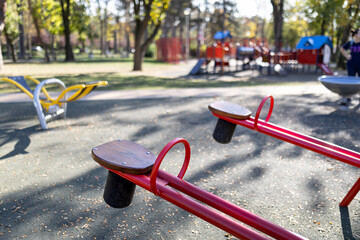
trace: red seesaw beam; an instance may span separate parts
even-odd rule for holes
[[[254,130],[273,137],[293,144],[312,151],[359,168],[360,168],[360,153],[339,146],[325,141],[284,128],[268,122],[271,116],[272,110],[273,110],[274,100],[272,96],[268,96],[263,99],[258,108],[255,117],[250,116],[249,118],[241,120],[222,115],[212,111],[213,115],[228,122],[246,127],[252,130]],[[345,207],[349,205],[352,200],[360,190],[360,178],[359,178],[342,202],[341,201],[340,206]],[[268,99],[271,99],[269,110],[265,120],[260,120],[259,118],[262,108]]]
[[[122,172],[103,166],[119,176],[149,191],[183,209],[195,215],[240,239],[268,239],[268,238],[253,230],[239,223],[238,221],[242,222],[276,239],[286,240],[291,239],[298,240],[307,238],[287,230],[231,203],[221,198],[191,184],[182,179],[187,169],[190,159],[190,145],[185,139],[177,138],[168,143],[163,149],[157,157],[150,173],[137,175]],[[169,150],[178,143],[183,143],[185,147],[185,159],[181,171],[177,177],[159,169],[161,162]],[[100,163],[97,159],[96,152],[98,148],[93,148],[93,158]],[[135,155],[132,152],[126,154],[126,156]],[[210,208],[204,204],[208,205],[213,208]],[[199,201],[205,204],[198,203]]]

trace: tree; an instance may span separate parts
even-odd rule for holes
[[[69,0],[60,0],[61,10],[63,22],[64,29],[65,43],[65,60],[66,62],[70,62],[75,60],[71,44],[70,37],[71,33],[70,26],[70,11],[71,1]]]
[[[170,5],[167,11],[165,20],[165,24],[162,25],[162,37],[168,38],[170,34],[170,37],[176,37],[177,28],[182,30],[182,29],[185,23],[185,20],[184,9],[188,8],[192,9],[193,8],[192,4],[190,0],[172,0]],[[180,34],[179,34],[181,38],[184,35]]]
[[[87,4],[87,2],[79,2],[75,4],[72,4],[72,9],[73,11],[71,15],[71,28],[72,32],[75,31],[79,32],[78,33],[78,40],[81,45],[81,52],[85,52],[85,44],[86,38],[88,35],[88,30],[90,31],[91,27],[90,16],[91,15],[86,12],[90,9],[90,4]],[[90,42],[91,40],[91,36],[89,36]]]
[[[46,1],[42,1],[41,7],[42,13],[40,16],[42,24],[42,29],[44,29],[51,34],[51,43],[50,41],[51,49],[51,54],[54,61],[56,60],[55,45],[55,39],[57,35],[61,32],[62,32],[63,26],[63,22],[61,13],[61,9],[60,5],[57,1],[53,0],[48,0]]]
[[[350,29],[356,26],[356,22],[359,15],[360,9],[360,2],[357,0],[306,0],[300,8],[304,14],[306,19],[308,22],[309,29],[313,35],[319,35],[317,34],[325,35],[329,35],[332,39],[335,44],[336,48],[336,53],[333,57],[334,61],[337,57],[338,66],[345,68],[345,60],[343,56],[339,53],[340,46],[349,40]]]
[[[19,0],[17,4],[17,8],[19,13],[19,27],[18,25],[19,31],[19,59],[25,59],[26,55],[25,45],[24,30],[23,21],[24,23],[23,16],[23,0]]]
[[[119,16],[123,16],[124,21],[123,28],[124,35],[126,47],[125,45],[125,55],[127,58],[131,50],[130,40],[131,28],[130,24],[131,14],[131,1],[127,0],[118,0],[117,5],[117,9],[119,13]]]
[[[108,35],[108,27],[109,15],[110,15],[108,11],[109,0],[105,0],[104,18],[103,22],[104,26],[104,39],[104,48],[106,56],[108,56],[109,50],[109,46],[107,37]]]
[[[100,49],[102,54],[106,53],[105,52],[104,45],[104,20],[102,14],[103,9],[102,9],[101,5],[101,1],[99,0],[97,0],[97,2],[98,6],[96,10],[98,17],[100,25]]]
[[[339,31],[343,32],[340,34],[339,45],[341,45],[347,42],[349,38],[351,28],[354,28],[354,26],[359,15],[360,9],[360,5],[359,1],[347,1],[347,5],[343,8],[345,11],[345,15],[343,19],[347,19],[343,23],[339,28]],[[337,55],[340,55],[338,59],[338,66],[345,68],[345,60],[341,53]]]
[[[0,38],[1,36],[5,26],[5,22],[6,10],[7,5],[6,0],[0,0]],[[0,72],[3,68],[3,58],[2,54],[1,43],[0,45]]]
[[[337,9],[342,7],[344,0],[306,0],[303,4],[300,9],[304,12],[305,16],[309,23],[309,28],[317,35],[324,35],[331,31],[332,23],[337,13]]]
[[[16,57],[14,45],[16,39],[18,39],[19,35],[19,30],[18,26],[20,22],[20,14],[18,14],[20,9],[17,6],[17,5],[12,2],[12,3],[7,5],[6,16],[4,31],[6,39],[6,41],[10,49],[11,58],[13,59],[13,62],[16,62]]]
[[[45,55],[44,56],[45,58],[45,62],[50,62],[50,60],[48,51],[48,47],[46,43],[43,40],[41,33],[41,29],[44,27],[43,24],[41,17],[44,16],[42,6],[43,3],[36,0],[28,0],[28,4],[30,12],[31,15],[34,23],[37,35],[38,40],[41,46],[45,51]]]
[[[283,22],[284,4],[284,0],[271,0],[271,3],[273,7],[273,14],[274,34],[274,38],[275,52],[277,52],[281,51],[282,45],[282,38]]]
[[[210,32],[212,37],[217,31],[222,31],[227,30],[231,32],[234,36],[240,35],[239,29],[239,25],[236,19],[235,15],[238,13],[236,5],[236,2],[228,0],[224,0],[220,1],[215,1],[214,4],[214,12],[211,17],[211,21],[209,22]]]
[[[170,0],[133,0],[133,5],[135,25],[135,34],[134,38],[135,44],[135,49],[133,67],[133,71],[141,71],[142,67],[143,57],[146,50],[157,34],[163,20],[165,16],[165,13],[169,5]],[[147,37],[145,37],[145,34],[148,30]]]
[[[296,19],[296,20],[285,21],[284,25],[283,36],[283,47],[287,47],[291,49],[295,49],[296,45],[299,41],[300,38],[306,35],[307,24],[305,20],[300,19]]]

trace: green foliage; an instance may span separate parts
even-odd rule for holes
[[[215,1],[214,4],[214,11],[210,19],[209,25],[211,34],[212,37],[217,31],[222,31],[222,26],[224,26],[224,30],[228,30],[235,36],[237,36],[241,34],[238,30],[239,30],[239,24],[236,17],[235,17],[237,13],[238,15],[237,5],[236,1],[230,0],[227,0],[223,1]]]
[[[147,58],[153,58],[155,54],[155,48],[156,50],[155,44],[150,44],[148,48],[146,49],[144,57],[145,56]]]
[[[61,10],[61,6],[58,0],[32,0],[32,6],[34,10],[34,13],[39,20],[40,27],[50,32],[51,34],[56,35],[63,34],[64,28]],[[90,18],[88,14],[86,14],[86,1],[79,1],[71,0],[70,25],[70,29],[73,31],[77,31],[81,34],[87,30],[87,26]]]
[[[71,30],[79,32],[80,35],[85,34],[88,28],[90,21],[90,16],[86,13],[87,7],[86,2],[81,2],[83,1],[76,2],[74,1],[70,4],[72,5],[71,14],[70,12],[71,18]]]
[[[307,28],[307,24],[308,23],[303,20],[291,20],[289,21],[284,23],[283,38],[283,46],[285,47],[287,46],[292,49],[295,49],[296,45],[299,41],[301,37],[308,35]]]
[[[4,30],[6,33],[8,37],[11,42],[14,42],[15,40],[19,35],[19,33],[18,24],[21,23],[21,19],[18,13],[18,9],[15,1],[8,1],[7,9],[6,10],[5,25]]]
[[[48,30],[50,33],[55,35],[58,34],[63,31],[63,27],[61,13],[61,8],[59,2],[54,0],[32,0],[32,6],[34,10],[34,13],[37,19],[39,19],[38,23],[39,23],[40,28]]]
[[[303,4],[299,4],[300,9],[302,10],[311,30],[312,30],[314,34],[318,35],[323,34],[328,34],[332,29],[332,24],[334,20],[340,20],[339,24],[343,19],[346,19],[343,9],[344,0],[304,0]]]
[[[150,16],[151,18],[151,23],[157,24],[162,21],[165,17],[166,16],[165,12],[168,8],[170,3],[170,0],[154,0],[152,5],[151,8]]]
[[[313,33],[309,28],[308,24],[303,18],[302,14],[298,10],[298,6],[294,6],[287,10],[285,15],[285,19],[283,29],[283,47],[288,47],[292,49],[295,49],[296,45],[302,36],[303,37],[309,35],[313,35]]]

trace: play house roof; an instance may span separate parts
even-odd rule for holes
[[[320,35],[316,36],[312,36],[306,37],[301,38],[299,42],[296,47],[296,49],[313,50],[319,49],[325,45],[326,44],[330,46],[332,49],[332,43],[329,37]]]
[[[216,40],[220,40],[228,38],[232,38],[232,37],[229,31],[223,31],[225,32],[219,31],[217,32],[216,32],[213,38]]]

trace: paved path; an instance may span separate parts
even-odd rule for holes
[[[288,94],[295,93],[299,94],[320,93],[329,94],[329,91],[320,84],[315,82],[316,83],[307,83],[302,85],[290,86],[278,86],[276,87],[272,86],[250,87],[203,88],[168,89],[158,90],[132,90],[110,91],[95,91],[80,100],[103,100],[136,99],[147,99],[152,98],[156,99],[161,98],[175,98],[198,97],[228,97],[237,96],[240,94],[252,94],[261,92],[267,94]],[[0,94],[0,103],[13,102],[31,102],[31,99],[26,94],[20,93],[11,93],[7,94]],[[333,98],[336,98],[335,93]]]
[[[182,239],[234,239],[231,235],[224,232],[142,189],[137,188],[132,205],[124,209],[109,208],[102,199],[103,190],[107,172],[91,158],[90,152],[93,147],[119,138],[137,142],[156,154],[173,138],[182,137],[189,141],[192,151],[191,163],[184,179],[191,183],[215,194],[287,229],[312,239],[360,239],[359,196],[344,210],[337,206],[359,175],[359,170],[345,164],[238,126],[231,143],[225,145],[216,143],[211,136],[217,120],[207,110],[208,104],[220,98],[238,103],[255,112],[262,98],[270,93],[276,98],[271,122],[358,151],[360,147],[360,113],[357,101],[353,101],[350,111],[339,111],[337,104],[338,96],[330,92],[314,80],[297,85],[244,87],[240,88],[172,89],[165,90],[96,91],[83,100],[68,105],[68,118],[50,122],[48,131],[41,131],[32,104],[26,96],[21,102],[18,94],[0,95],[0,239]],[[184,151],[179,147],[169,153],[160,167],[176,176],[181,167]]]

